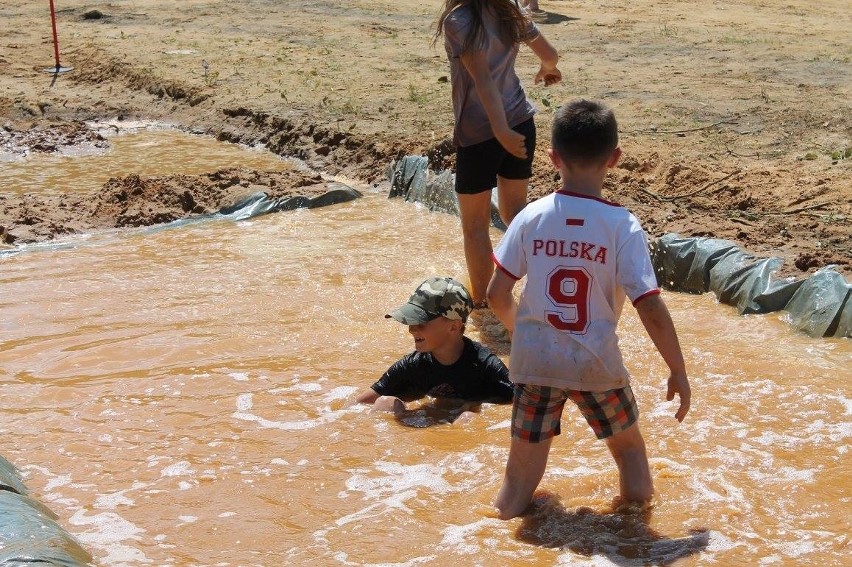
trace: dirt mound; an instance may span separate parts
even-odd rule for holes
[[[81,122],[52,122],[40,121],[33,124],[27,124],[20,128],[8,123],[0,130],[0,153],[6,153],[16,155],[25,155],[31,152],[44,153],[49,153],[71,148],[85,146],[93,148],[108,148],[108,141],[99,134]]]
[[[4,244],[18,244],[52,239],[58,236],[109,228],[138,227],[170,222],[196,215],[216,212],[253,193],[264,192],[271,198],[302,196],[312,198],[328,192],[326,184],[318,174],[301,170],[261,171],[243,168],[227,168],[196,176],[182,175],[147,177],[132,175],[111,179],[95,193],[86,195],[58,195],[50,196],[31,194],[18,197],[0,194],[0,219],[4,219],[0,229],[0,238]]]

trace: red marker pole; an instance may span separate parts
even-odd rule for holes
[[[56,74],[67,72],[72,70],[72,67],[63,67],[60,65],[59,52],[58,37],[56,24],[55,9],[53,0],[50,0],[50,7],[53,37],[55,60],[55,67],[43,69],[46,72]]]

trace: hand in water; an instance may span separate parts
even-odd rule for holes
[[[679,395],[680,404],[675,416],[678,421],[682,422],[690,409],[691,399],[691,389],[687,378],[685,374],[677,376],[673,374],[669,376],[666,400],[670,401],[674,399],[675,394]]]

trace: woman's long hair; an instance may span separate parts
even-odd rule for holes
[[[437,21],[432,42],[433,46],[443,34],[443,25],[446,19],[455,8],[462,5],[469,5],[472,13],[472,25],[471,32],[466,36],[462,45],[462,54],[467,52],[485,47],[485,33],[483,19],[483,12],[488,9],[493,10],[497,17],[500,36],[505,43],[513,45],[521,42],[526,28],[526,17],[519,5],[517,0],[446,0],[444,7]]]

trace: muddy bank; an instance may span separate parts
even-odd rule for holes
[[[139,227],[171,222],[193,216],[218,212],[255,193],[263,192],[271,199],[284,199],[298,196],[314,198],[329,192],[328,185],[319,174],[297,170],[268,172],[241,168],[227,168],[200,175],[177,175],[153,177],[130,175],[111,179],[94,193],[49,195],[29,194],[22,196],[0,194],[0,239],[6,246],[50,240],[67,235],[84,233],[103,229]]]
[[[432,171],[453,167],[452,146],[446,141],[423,148],[412,143],[393,145],[312,123],[307,118],[283,117],[242,108],[223,108],[217,127],[197,120],[193,127],[223,141],[264,146],[276,154],[301,159],[316,171],[268,172],[228,169],[203,175],[145,178],[132,174],[111,180],[93,195],[12,195],[0,192],[0,238],[7,245],[48,240],[66,235],[107,228],[135,227],[168,222],[229,206],[250,192],[265,191],[273,198],[299,195],[314,196],[326,189],[318,171],[346,176],[372,185],[385,182],[389,164],[405,155],[416,152],[429,157]],[[674,163],[655,153],[645,153],[630,139],[624,140],[625,157],[609,177],[605,195],[637,213],[652,238],[668,232],[733,240],[754,254],[779,256],[786,260],[778,275],[804,275],[827,265],[836,265],[841,273],[852,271],[852,227],[852,199],[843,199],[836,181],[829,177],[800,175],[801,191],[794,193],[774,191],[790,173],[789,168],[717,170],[701,164]],[[59,151],[82,145],[102,147],[109,143],[80,121],[23,120],[24,130],[7,125],[1,141],[3,152],[16,153]],[[559,183],[554,171],[539,166],[531,183],[531,200],[543,195]],[[539,164],[546,157],[537,155]]]

